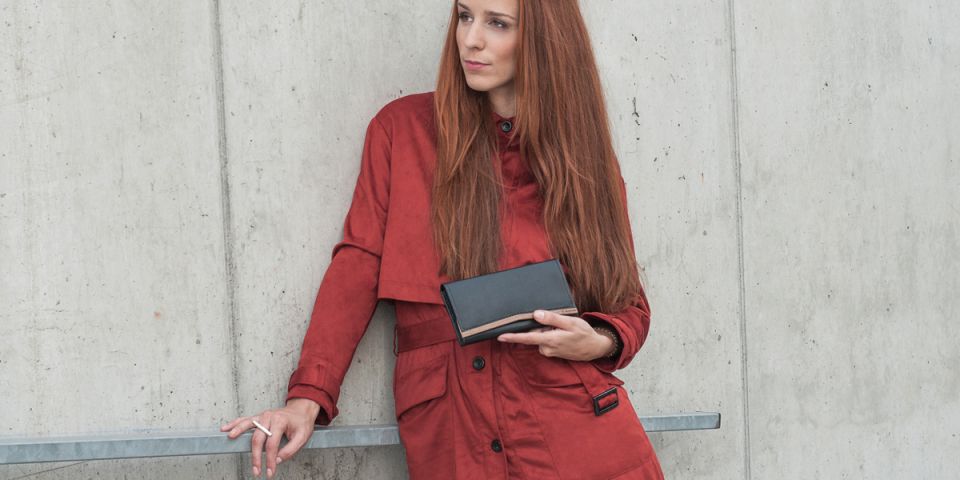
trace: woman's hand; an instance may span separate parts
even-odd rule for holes
[[[316,402],[303,398],[295,398],[289,400],[284,408],[267,410],[255,416],[237,418],[221,427],[221,431],[228,431],[228,437],[233,440],[247,430],[254,429],[251,445],[253,475],[259,477],[261,473],[261,455],[265,442],[267,458],[266,467],[267,477],[272,478],[278,464],[291,458],[309,439],[313,432],[315,421],[319,413],[320,407]],[[252,423],[254,419],[273,434],[269,437]],[[285,434],[289,442],[278,452],[280,440]]]
[[[582,318],[557,314],[549,311],[537,310],[534,315],[534,319],[547,327],[527,332],[502,334],[497,337],[498,341],[534,345],[538,345],[540,353],[545,356],[562,358],[579,361],[587,361],[602,357],[613,348],[613,343],[610,338],[599,334]]]

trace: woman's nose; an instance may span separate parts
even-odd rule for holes
[[[478,49],[482,49],[484,40],[483,37],[482,29],[475,24],[468,26],[465,38],[465,45],[470,48]]]

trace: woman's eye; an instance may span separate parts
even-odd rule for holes
[[[499,28],[506,28],[507,26],[507,24],[503,22],[498,20],[495,20],[491,22]]]
[[[458,16],[461,21],[465,21],[469,19],[469,15],[467,13],[461,12]]]

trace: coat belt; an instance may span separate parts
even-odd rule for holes
[[[408,326],[395,325],[394,348],[394,354],[396,355],[400,352],[411,350],[421,347],[451,340],[456,340],[457,337],[448,318],[445,322],[426,322]]]

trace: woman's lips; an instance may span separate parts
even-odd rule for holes
[[[475,71],[483,69],[485,67],[489,65],[485,64],[476,62],[466,61],[465,60],[465,65],[468,70]]]

